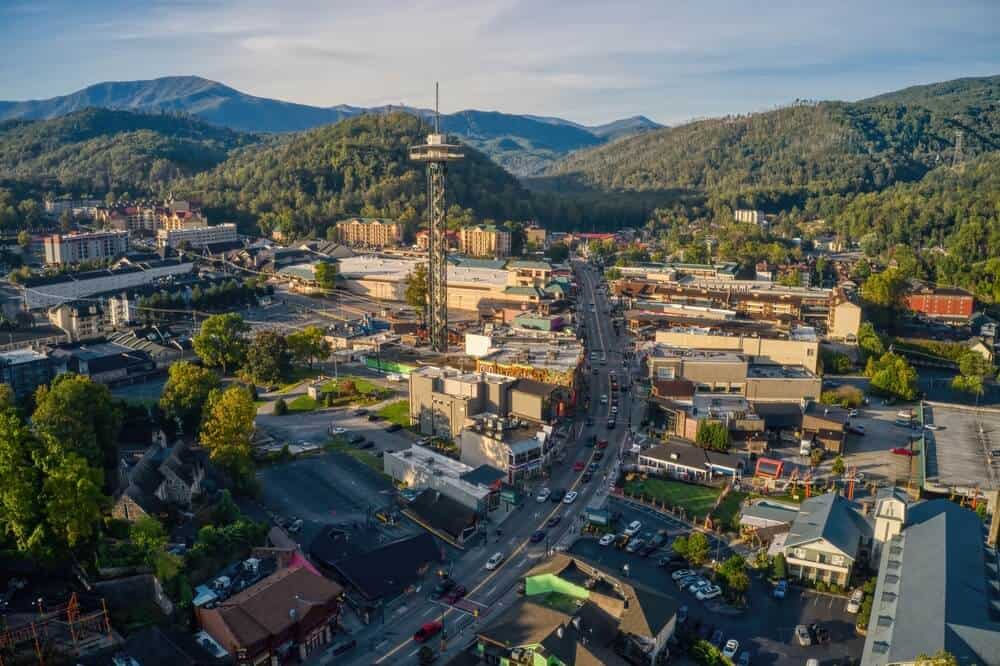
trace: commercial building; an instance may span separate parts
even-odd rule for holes
[[[156,369],[156,364],[146,351],[131,348],[111,342],[97,341],[85,343],[74,343],[56,346],[49,352],[54,375],[70,372],[89,378],[95,382],[103,384],[116,384],[135,380],[153,373]]]
[[[393,452],[386,452],[383,458],[384,472],[399,484],[409,489],[422,490],[429,488],[444,494],[481,515],[485,515],[498,504],[497,489],[472,483],[465,479],[475,469],[471,466],[455,460],[424,447],[413,445],[409,449]]]
[[[943,498],[911,504],[902,503],[901,528],[885,540],[878,563],[878,574],[861,662],[862,666],[909,666],[927,661],[927,656],[946,652],[959,664],[1000,664],[1000,563],[996,550],[985,545],[982,521],[975,512]]]
[[[559,386],[571,391],[575,389],[578,377],[578,370],[584,358],[584,346],[574,337],[552,337],[541,335],[534,337],[528,334],[515,335],[494,335],[489,351],[476,359],[476,370],[521,379],[529,379],[547,384]],[[563,410],[572,404],[572,396],[568,394]]]
[[[505,257],[510,255],[511,247],[511,237],[510,232],[500,229],[493,225],[477,225],[469,227],[464,227],[459,230],[459,246],[460,252],[466,255],[476,257]]]
[[[517,600],[495,620],[479,631],[467,664],[561,664],[622,666],[639,663],[656,664],[667,652],[667,642],[676,629],[678,602],[658,591],[576,556],[558,554],[528,572],[524,578],[524,596]]]
[[[796,339],[789,337],[771,337],[748,335],[727,335],[708,327],[673,328],[666,330],[657,330],[655,334],[655,342],[677,348],[728,351],[749,355],[755,363],[765,363],[792,366],[800,366],[812,373],[817,373],[819,369],[819,341],[814,338]]]
[[[212,226],[185,227],[170,229],[165,228],[157,231],[157,247],[162,248],[168,247],[174,249],[185,247],[198,248],[212,244],[233,242],[238,240],[236,225],[232,223],[225,223]]]
[[[510,389],[515,381],[507,377],[479,372],[465,373],[455,369],[426,366],[410,372],[409,377],[410,418],[422,434],[439,436],[451,439],[459,435],[467,419],[477,414],[488,413],[505,416],[510,412]]]
[[[548,461],[550,427],[522,426],[518,419],[508,418],[487,414],[481,414],[469,420],[459,435],[460,457],[464,464],[473,467],[487,465],[502,471],[506,476],[506,482],[512,485],[519,485],[539,475]]]
[[[113,268],[51,276],[30,277],[17,287],[22,293],[24,303],[29,310],[51,307],[67,301],[73,301],[104,293],[121,292],[136,287],[153,284],[162,279],[189,273],[194,269],[193,261],[176,259],[133,262],[123,259]]]
[[[40,386],[48,384],[54,375],[51,362],[47,355],[28,349],[20,349],[15,351],[0,352],[0,383],[9,385],[15,396],[19,399],[31,394]]]
[[[114,259],[127,253],[129,248],[129,233],[125,231],[102,231],[98,232],[71,234],[56,234],[43,238],[45,263],[50,264],[72,264],[89,261]]]
[[[290,656],[303,661],[330,643],[336,633],[343,587],[301,566],[280,570],[239,593],[212,606],[195,607],[195,616],[201,628],[223,646],[238,666],[284,663]]]
[[[709,481],[719,476],[733,478],[741,477],[744,466],[743,457],[701,448],[683,442],[671,441],[640,452],[638,458],[638,465],[646,472],[689,481]]]
[[[546,250],[549,246],[548,232],[545,228],[535,225],[531,225],[524,228],[525,236],[525,240],[528,245],[541,250]]]
[[[844,588],[848,587],[855,562],[861,557],[863,551],[870,549],[873,535],[872,526],[856,504],[836,493],[827,493],[803,501],[784,541],[782,548],[791,577],[834,584]]]
[[[348,246],[357,247],[377,248],[394,247],[400,244],[402,236],[401,226],[395,221],[372,218],[354,218],[346,220],[338,221],[335,226],[337,238],[340,242]]]
[[[811,401],[807,401],[803,410],[802,425],[802,440],[811,442],[813,446],[818,446],[831,453],[840,455],[844,450],[844,443],[846,436],[846,429],[850,419],[848,410],[835,406],[824,405]]]
[[[65,332],[70,341],[77,341],[102,336],[106,329],[104,309],[99,302],[91,301],[75,301],[60,304],[48,310],[48,318],[51,323],[57,326]]]
[[[911,310],[936,319],[956,321],[967,321],[972,317],[975,307],[975,297],[968,291],[953,287],[936,287],[927,285],[919,287],[906,295],[907,307]]]

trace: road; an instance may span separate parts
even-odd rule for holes
[[[419,647],[411,638],[422,623],[437,619],[444,623],[447,641],[433,646],[441,648],[439,659],[444,661],[463,649],[473,639],[477,623],[487,623],[502,612],[516,596],[516,585],[525,572],[545,557],[547,548],[567,549],[578,537],[584,508],[596,498],[608,493],[628,427],[624,415],[632,413],[631,393],[621,392],[619,409],[624,421],[611,431],[606,428],[612,405],[600,403],[600,395],[611,395],[609,373],[614,370],[627,382],[621,350],[626,339],[615,334],[610,318],[607,296],[597,288],[602,279],[589,265],[577,263],[575,267],[579,292],[579,310],[585,323],[587,352],[597,351],[597,359],[606,358],[604,363],[596,362],[597,374],[588,374],[589,411],[595,425],[586,426],[584,413],[578,413],[567,446],[565,461],[557,464],[545,484],[549,487],[577,491],[579,495],[573,504],[537,502],[532,493],[518,510],[521,514],[505,522],[502,535],[491,534],[487,544],[475,547],[453,564],[452,577],[471,590],[457,608],[447,606],[430,599],[424,589],[407,605],[395,610],[382,626],[369,627],[355,635],[359,645],[352,653],[337,658],[337,663],[416,664]],[[582,483],[582,473],[573,469],[575,462],[591,463],[596,450],[583,444],[594,436],[608,439],[609,444],[591,483]],[[547,538],[535,545],[528,540],[535,530],[544,529],[548,520],[556,515],[560,516],[559,524],[547,530]],[[504,562],[494,571],[485,570],[485,563],[496,551],[505,554]],[[313,663],[332,663],[331,658],[321,654]]]

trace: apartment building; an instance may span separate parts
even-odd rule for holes
[[[51,381],[53,374],[52,364],[47,355],[30,349],[19,349],[0,353],[0,383],[10,386],[15,396],[19,399],[31,394],[40,386],[47,384]]]
[[[170,229],[160,229],[157,233],[157,247],[162,248],[169,248],[176,249],[184,246],[194,248],[199,248],[211,244],[225,242],[232,242],[238,240],[236,225],[232,223],[225,223],[212,226],[186,227]]]
[[[665,330],[656,330],[655,335],[656,343],[678,348],[708,349],[734,352],[749,355],[755,362],[794,366],[800,366],[812,373],[819,372],[819,343],[818,339],[808,337],[796,339],[758,333],[754,335],[726,334],[708,327],[678,327]]]
[[[492,225],[478,225],[459,229],[459,248],[462,253],[470,256],[485,257],[505,257],[510,255],[511,249],[511,236],[509,232]]]
[[[372,218],[353,218],[346,220],[338,221],[335,226],[337,238],[343,244],[354,247],[381,248],[398,246],[402,239],[402,232],[401,225],[395,221]]]
[[[781,547],[785,557],[790,577],[835,584],[843,588],[848,587],[855,562],[862,556],[862,551],[870,549],[874,530],[858,505],[836,493],[827,493],[803,501]]]
[[[524,228],[526,244],[545,251],[549,246],[549,240],[547,230],[537,225],[531,225]]]
[[[736,209],[734,212],[734,217],[737,222],[756,224],[760,224],[766,221],[766,214],[763,210],[745,209]]]
[[[100,303],[92,301],[76,301],[63,303],[48,310],[48,320],[64,331],[71,342],[99,337],[105,332],[105,319],[104,310]]]
[[[47,237],[43,240],[45,260],[46,264],[72,264],[88,261],[113,259],[127,253],[129,246],[129,233],[125,231],[102,231],[98,232],[71,234],[55,234]]]
[[[959,321],[969,321],[975,309],[975,297],[969,292],[960,288],[950,287],[943,287],[923,286],[913,291],[906,296],[907,307],[911,310],[936,319]]]

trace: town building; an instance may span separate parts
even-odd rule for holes
[[[734,209],[734,219],[739,222],[754,224],[760,224],[766,222],[766,214],[763,210],[747,209]]]
[[[92,341],[62,344],[52,347],[49,353],[54,375],[70,372],[87,377],[98,383],[112,385],[139,380],[156,372],[156,364],[145,351],[134,349],[100,339]]]
[[[401,486],[414,490],[422,490],[429,488],[442,493],[484,516],[499,505],[498,488],[491,485],[480,485],[467,480],[474,470],[472,466],[418,445],[413,445],[408,449],[392,452],[386,452],[383,458],[384,472]]]
[[[458,439],[461,461],[472,468],[487,465],[505,473],[507,484],[521,486],[529,479],[539,476],[548,462],[551,449],[551,427],[522,426],[519,420],[484,414],[471,419],[462,430]]]
[[[162,248],[168,247],[174,249],[187,247],[194,248],[200,248],[210,244],[234,242],[238,240],[236,225],[232,223],[224,223],[212,226],[185,227],[172,229],[160,229],[157,233],[157,247]]]
[[[759,335],[728,335],[713,328],[693,327],[689,328],[675,328],[655,331],[655,342],[675,348],[727,351],[748,355],[754,362],[788,366],[799,366],[814,374],[819,371],[819,341],[813,337],[796,338],[789,336],[784,337]]]
[[[739,456],[706,449],[678,441],[670,441],[639,452],[638,464],[645,472],[688,481],[707,482],[719,477],[737,478],[741,476],[744,466],[743,458]]]
[[[798,513],[782,543],[777,543],[784,555],[791,577],[834,584],[844,588],[848,586],[855,563],[870,549],[872,540],[872,526],[856,504],[836,493],[828,493],[803,500]]]
[[[972,317],[975,307],[975,297],[968,291],[954,287],[938,287],[926,285],[917,288],[906,295],[906,304],[909,309],[932,318],[960,322],[968,321]]]
[[[431,488],[426,488],[405,506],[402,511],[405,516],[434,535],[453,546],[461,549],[478,534],[481,516],[474,510],[445,494]]]
[[[510,389],[515,381],[509,377],[478,372],[466,373],[454,369],[426,366],[409,373],[410,419],[422,434],[439,436],[451,439],[459,435],[467,419],[477,414],[489,413],[504,417],[510,413]]]
[[[525,240],[527,244],[540,250],[547,250],[549,247],[549,240],[547,231],[545,228],[535,225],[530,225],[524,228],[525,236]]]
[[[372,218],[353,218],[346,220],[338,221],[335,226],[337,239],[345,245],[352,247],[381,248],[398,246],[402,239],[402,232],[401,225],[395,221]]]
[[[983,522],[976,513],[946,499],[935,499],[911,504],[902,503],[902,515],[893,519],[902,525],[885,540],[878,563],[878,573],[861,661],[862,666],[910,666],[924,662],[931,656],[946,652],[959,664],[1000,664],[1000,602],[996,593],[1000,588],[1000,563],[996,550],[985,545]]]
[[[565,388],[570,391],[575,389],[578,379],[578,371],[584,357],[584,346],[574,337],[556,338],[540,335],[521,334],[517,335],[494,335],[488,352],[476,359],[476,371],[535,381]],[[566,401],[561,409],[566,410],[570,405],[571,396],[567,396]]]
[[[54,234],[44,238],[44,255],[46,264],[74,264],[89,261],[110,260],[126,254],[129,248],[129,233],[125,231],[100,231],[96,232],[69,234]]]
[[[459,246],[460,252],[466,255],[476,257],[505,257],[510,255],[511,249],[511,233],[492,225],[476,225],[468,227],[464,227],[459,230]]]
[[[64,331],[70,341],[78,341],[102,336],[105,330],[105,320],[104,309],[99,302],[91,301],[74,301],[60,304],[48,310],[48,318],[50,322]]]
[[[248,588],[212,606],[195,607],[197,623],[217,642],[225,648],[238,666],[282,663],[293,657],[303,661],[330,643],[336,633],[343,587],[313,572],[306,566],[281,569]]]
[[[205,476],[208,465],[207,453],[200,449],[195,449],[187,442],[180,440],[170,447],[161,439],[146,450],[138,460],[133,461],[123,458],[119,464],[119,483],[123,490],[115,500],[112,510],[112,516],[117,519],[133,522],[143,517],[161,518],[171,511],[190,511],[192,501],[203,492]]]
[[[34,393],[38,387],[49,383],[54,375],[51,361],[47,355],[31,349],[18,349],[13,351],[0,352],[0,383],[10,386],[16,398],[20,399]]]
[[[825,405],[812,401],[807,401],[803,410],[801,440],[811,442],[813,446],[818,446],[830,453],[838,455],[844,452],[844,444],[846,437],[847,427],[850,421],[849,410],[837,406]]]
[[[668,653],[667,642],[676,630],[678,604],[674,599],[640,583],[575,555],[557,554],[530,571],[524,577],[524,596],[516,600],[497,618],[479,630],[468,664],[562,664],[623,666],[637,663],[656,664]]]

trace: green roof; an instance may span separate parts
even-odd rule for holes
[[[549,263],[541,261],[515,259],[508,262],[507,267],[510,268],[520,268],[540,270],[551,270],[552,268]]]

